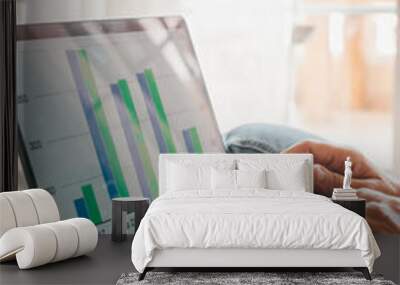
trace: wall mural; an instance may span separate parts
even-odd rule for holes
[[[101,232],[110,232],[111,199],[115,197],[142,196],[153,199],[158,196],[157,165],[159,153],[190,152],[188,153],[223,152],[223,145],[185,22],[179,17],[27,25],[18,27],[18,54],[17,63],[18,85],[18,120],[22,159],[29,186],[45,188],[53,195],[59,207],[63,219],[78,216],[91,218]]]

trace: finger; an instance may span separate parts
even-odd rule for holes
[[[314,178],[314,192],[317,194],[323,195],[331,198],[333,189],[336,188],[342,187],[343,181],[343,176],[334,172],[331,171],[325,167],[319,164],[315,164],[313,168]]]
[[[400,233],[400,226],[399,215],[391,210],[386,204],[382,203],[373,202],[369,202],[366,209],[367,211],[367,219],[374,220],[378,224],[377,227],[382,231],[393,234],[396,233]]]
[[[374,233],[381,233],[388,234],[392,234],[392,230],[385,225],[383,224],[381,220],[377,220],[369,218],[368,221],[368,223],[371,229]]]
[[[369,189],[369,191],[363,190],[364,191],[369,193],[364,193],[370,195],[370,191],[377,191],[381,192],[388,195],[393,195],[393,191],[391,185],[386,183],[383,181],[379,179],[371,178],[373,179],[352,179],[351,183],[351,187],[355,189],[361,189],[365,188]]]
[[[344,176],[331,171],[325,167],[319,164],[314,164],[314,192],[325,196],[330,197],[334,188],[342,188]],[[373,179],[352,179],[352,187],[355,189],[363,189],[359,195],[359,197],[367,200],[380,201],[386,201],[390,196],[383,194],[385,193],[391,195],[392,193],[387,188],[385,184],[381,180]]]
[[[388,206],[383,203],[369,202],[366,209],[367,211],[367,219],[374,231],[388,233],[392,234],[396,234],[400,233],[400,222],[399,220],[400,216],[396,213],[391,210]]]
[[[378,178],[379,176],[377,171],[370,166],[366,158],[360,153],[354,150],[316,141],[307,140],[294,145],[282,152],[287,153],[312,153],[314,156],[314,163],[324,165],[328,169],[334,172],[340,173],[344,173],[344,162],[349,155],[353,162],[353,177],[364,178]]]
[[[387,204],[394,212],[397,212],[399,217],[400,217],[400,199],[397,200],[399,201],[396,201],[392,199],[393,200],[388,201]]]
[[[368,200],[366,201],[380,202],[384,202],[391,206],[394,210],[400,209],[400,197],[398,197],[390,195],[392,193],[386,193],[383,191],[378,190],[380,189],[369,189],[366,187],[360,187],[357,192],[358,197],[361,198]]]
[[[400,197],[400,175],[398,176],[397,176],[392,173],[386,172],[384,176],[383,174],[382,180],[389,185],[392,189],[393,195],[396,196]]]

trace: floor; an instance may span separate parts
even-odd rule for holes
[[[115,284],[122,273],[131,272],[135,271],[130,259],[130,253],[131,243],[133,236],[128,237],[126,241],[118,243],[111,241],[111,236],[107,235],[100,235],[98,245],[95,251],[87,255],[68,260],[46,265],[32,269],[26,270],[19,270],[15,261],[0,264],[0,285],[33,284],[31,285],[42,284]],[[316,272],[323,271],[327,272],[344,271],[353,271],[349,268],[284,268],[271,268],[266,272],[307,271]],[[214,269],[211,271],[235,271],[235,269],[223,268],[219,270]],[[193,271],[193,268],[191,269],[180,268],[179,271]],[[209,269],[197,268],[195,271],[209,271]],[[175,271],[170,269],[159,269],[163,271]],[[248,267],[245,271],[252,271]],[[256,272],[260,269],[254,269]]]
[[[101,235],[96,250],[86,256],[83,256],[27,270],[19,270],[17,266],[16,262],[9,262],[0,264],[0,285],[17,284],[115,284],[122,273],[135,271],[130,259],[130,250],[132,237],[121,243],[112,242],[110,235]]]

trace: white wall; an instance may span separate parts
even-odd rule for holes
[[[281,123],[286,122],[286,97],[289,86],[287,78],[288,68],[287,60],[289,52],[290,25],[292,0],[277,1],[251,0],[122,0],[115,1],[97,0],[46,0],[24,1],[19,0],[18,5],[18,19],[19,23],[62,21],[124,17],[135,17],[183,14],[187,20],[217,118],[221,131],[224,132],[238,125],[248,122],[274,122]]]

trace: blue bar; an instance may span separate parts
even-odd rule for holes
[[[113,175],[110,167],[105,148],[96,119],[89,93],[83,81],[83,78],[80,69],[79,60],[78,56],[75,51],[71,50],[66,51],[71,70],[76,86],[81,103],[89,128],[92,137],[92,141],[94,145],[104,179],[107,186],[108,191],[110,199],[114,198],[119,196],[118,193]]]
[[[166,143],[163,137],[159,121],[158,120],[156,110],[150,94],[146,79],[145,78],[144,73],[138,73],[136,75],[142,91],[150,119],[153,129],[158,145],[160,153],[168,153]]]
[[[184,139],[187,149],[188,152],[191,153],[195,153],[195,150],[193,145],[192,140],[190,133],[190,129],[185,129],[182,131]]]
[[[87,211],[85,202],[83,198],[79,198],[79,199],[74,200],[74,204],[78,215],[78,217],[87,218],[89,218],[88,211]]]
[[[145,173],[145,170],[142,163],[137,145],[135,141],[135,137],[133,133],[130,120],[127,111],[124,106],[123,100],[117,84],[111,84],[110,87],[114,98],[118,113],[128,146],[130,152],[131,158],[134,164],[139,182],[143,195],[147,198],[151,198],[150,190]]]

